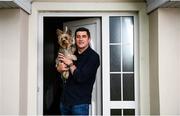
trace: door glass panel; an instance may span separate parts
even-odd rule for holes
[[[120,17],[110,17],[110,31],[113,33],[110,33],[110,43],[120,43],[121,37],[121,24],[120,19],[121,21]]]
[[[111,115],[121,116],[122,114],[121,113],[121,109],[111,109]]]
[[[123,71],[126,72],[132,72],[134,69],[134,65],[133,58],[134,60],[133,45],[133,35],[134,37],[133,32],[134,32],[133,25],[134,25],[133,22],[133,17],[122,17],[122,40],[123,46],[122,50],[123,50],[122,52],[123,56],[122,54],[123,58]]]
[[[113,72],[120,72],[121,70],[121,46],[119,45],[111,45],[110,48],[110,71]]]
[[[118,116],[122,116],[122,112],[123,110],[123,115],[128,116],[126,115],[131,116],[135,116],[135,109],[111,109],[111,116],[115,116],[114,115]]]
[[[133,34],[134,28],[133,27],[134,23],[133,25],[134,21],[133,23],[133,17],[128,17],[124,16],[123,18],[122,16],[122,43],[132,43],[133,45]]]
[[[121,90],[120,92],[121,88],[121,75],[119,74],[111,74],[110,77],[110,99],[113,101],[121,100]]]
[[[123,77],[123,97],[124,101],[133,101],[134,99],[134,75],[132,74],[124,74]]]
[[[134,70],[134,61],[133,46],[130,44],[123,44],[122,53],[123,59],[122,57],[123,61],[122,65],[123,63],[123,72],[133,72]]]
[[[135,109],[123,109],[123,114],[125,115],[134,116],[135,114]]]

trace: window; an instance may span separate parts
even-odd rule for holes
[[[117,15],[113,14],[106,17],[106,21],[109,27],[108,28],[106,33],[107,33],[109,41],[108,40],[108,45],[105,49],[110,52],[108,53],[110,58],[106,58],[109,60],[109,72],[105,77],[103,77],[107,82],[105,87],[104,94],[103,93],[104,97],[106,92],[107,97],[103,98],[107,100],[107,102],[106,103],[104,99],[104,110],[106,109],[105,113],[108,110],[107,114],[116,115],[135,115],[136,109],[136,104],[137,100],[135,99],[136,97],[136,93],[137,86],[135,82],[136,82],[135,72],[135,51],[134,47],[135,39],[135,21],[135,16],[131,15]]]

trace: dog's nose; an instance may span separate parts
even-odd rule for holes
[[[66,40],[61,41],[64,43],[66,43]]]

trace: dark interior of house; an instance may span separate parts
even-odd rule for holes
[[[89,18],[91,17],[44,17],[43,30],[43,53],[43,114],[46,115],[60,115],[60,110],[59,106],[60,102],[60,97],[62,89],[62,81],[60,77],[60,73],[58,73],[55,67],[55,60],[57,56],[58,52],[58,46],[59,48],[57,41],[56,29],[58,28],[62,30],[63,28],[63,23],[67,22],[68,21],[74,21]]]

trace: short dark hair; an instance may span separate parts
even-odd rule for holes
[[[81,28],[76,29],[75,33],[75,37],[76,39],[77,32],[82,31],[86,31],[89,38],[90,38],[90,33],[89,29],[88,29],[84,27],[79,27]]]

